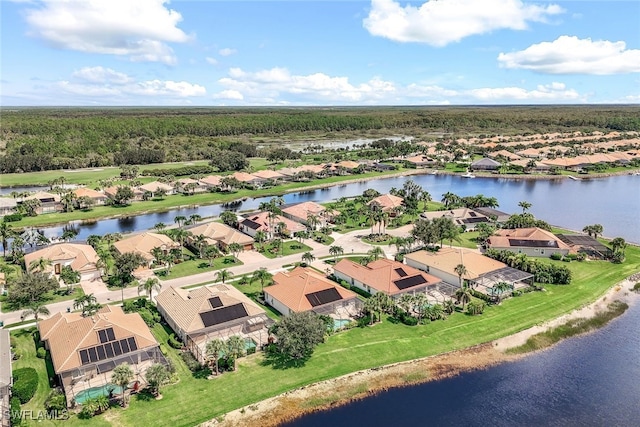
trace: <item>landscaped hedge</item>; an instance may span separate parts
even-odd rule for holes
[[[18,213],[13,214],[5,215],[3,219],[5,223],[6,222],[15,222],[20,221],[23,217],[23,215]]]
[[[26,403],[31,400],[37,390],[38,382],[38,375],[36,369],[29,367],[14,369],[13,374],[14,382],[12,390],[13,390],[13,396],[17,397],[22,404]]]
[[[21,411],[21,406],[20,401],[17,397],[13,396],[10,400],[10,426],[19,426],[22,424]]]

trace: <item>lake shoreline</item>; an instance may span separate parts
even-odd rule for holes
[[[392,388],[400,388],[453,377],[463,373],[486,369],[504,363],[516,361],[536,353],[506,354],[507,350],[524,344],[529,337],[579,318],[589,318],[604,311],[612,301],[622,301],[630,306],[640,301],[640,295],[632,291],[633,281],[627,279],[612,286],[608,291],[593,302],[555,319],[494,341],[451,352],[360,371],[295,389],[246,407],[235,410],[225,415],[201,424],[201,427],[222,426],[226,427],[245,426],[276,426],[314,412],[325,410],[369,397]],[[545,351],[555,345],[537,351]]]

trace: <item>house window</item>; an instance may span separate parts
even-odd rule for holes
[[[61,265],[59,264],[55,264],[54,266],[54,270],[55,274],[59,274],[58,275],[61,273]]]
[[[543,249],[541,249],[540,252],[541,254],[545,254],[545,250]]]

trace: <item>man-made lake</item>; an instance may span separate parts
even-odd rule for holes
[[[440,200],[445,192],[451,192],[461,196],[481,194],[497,198],[500,204],[499,209],[511,213],[520,212],[519,201],[526,201],[532,204],[530,211],[537,217],[559,226],[580,230],[586,225],[597,223],[604,225],[604,235],[611,237],[621,236],[631,242],[640,243],[640,177],[629,175],[598,179],[575,181],[567,179],[549,180],[519,180],[495,178],[483,178],[467,179],[449,175],[414,175],[416,176],[380,179],[285,195],[285,203],[296,203],[311,200],[319,202],[325,202],[343,197],[351,197],[359,195],[368,188],[373,188],[382,193],[387,193],[392,187],[401,188],[407,180],[412,179],[430,193],[434,200]],[[123,233],[151,229],[157,223],[173,224],[175,216],[197,214],[203,217],[217,216],[224,210],[243,211],[257,209],[261,202],[268,201],[271,197],[264,197],[239,202],[231,206],[214,205],[172,210],[166,212],[141,215],[133,217],[101,220],[93,223],[77,224],[80,231],[79,240],[86,239],[90,234]],[[48,237],[62,235],[62,227],[49,227],[43,229]],[[188,203],[187,195],[184,203]]]
[[[625,315],[591,335],[569,339],[551,349],[530,356],[517,362],[507,363],[481,371],[466,373],[450,379],[410,387],[389,390],[369,398],[327,411],[310,414],[286,425],[290,427],[343,426],[503,426],[507,427],[522,426],[607,426],[628,427],[640,425],[640,338],[637,328],[640,323],[640,305],[636,304]]]

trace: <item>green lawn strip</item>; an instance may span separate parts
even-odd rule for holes
[[[203,259],[196,259],[182,262],[171,267],[170,274],[166,276],[162,274],[166,271],[163,269],[157,270],[156,273],[162,280],[168,280],[192,275],[196,274],[239,266],[244,264],[239,260],[235,260],[233,256],[227,256],[214,259],[212,268],[209,266],[211,261]]]
[[[388,173],[370,172],[358,175],[338,176],[314,180],[302,183],[298,182],[288,183],[269,188],[254,190],[243,189],[233,193],[202,193],[191,195],[175,195],[167,196],[161,200],[144,201],[134,202],[130,205],[121,207],[109,206],[97,206],[87,211],[76,211],[65,213],[54,213],[41,215],[34,217],[25,217],[21,220],[11,224],[16,228],[51,225],[81,220],[95,220],[103,218],[129,216],[168,210],[173,208],[186,207],[197,205],[206,205],[229,202],[247,197],[275,196],[319,185],[329,185],[354,179],[381,178],[397,175],[398,171]]]
[[[282,257],[299,253],[311,252],[313,249],[305,244],[295,240],[290,240],[282,242],[282,246],[276,255],[276,253],[271,252],[272,245],[270,244],[267,245],[264,252],[260,252],[266,257],[272,259],[279,257]]]
[[[60,288],[59,290],[48,292],[46,295],[46,300],[43,302],[47,305],[64,301],[69,301],[71,307],[73,304],[73,300],[79,297],[85,295],[80,285],[76,285],[70,294],[66,294],[66,288]],[[16,311],[26,310],[28,308],[26,307],[15,310],[10,306],[7,307],[7,303],[3,302],[0,306],[0,312],[5,313]]]

